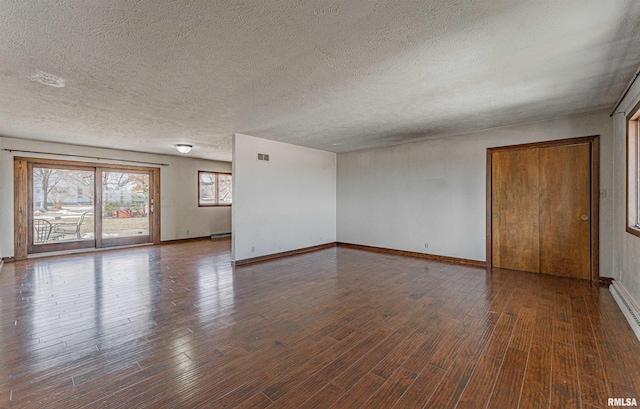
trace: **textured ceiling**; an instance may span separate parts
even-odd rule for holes
[[[183,142],[196,146],[190,156],[231,161],[231,137],[235,132],[337,152],[389,145],[426,138],[544,119],[612,107],[640,64],[640,2],[635,0],[497,0],[493,1],[411,0],[383,1],[357,0],[221,1],[119,0],[71,1],[63,0],[0,0],[0,135],[21,138],[158,153],[174,154],[173,144]],[[31,80],[42,71],[64,79],[65,87],[50,87]]]

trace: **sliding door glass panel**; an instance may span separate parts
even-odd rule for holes
[[[101,222],[103,240],[150,236],[149,177],[149,173],[121,172],[102,170],[102,218]]]
[[[59,244],[79,241],[94,240],[94,171],[58,168],[34,167],[32,173],[33,196],[31,217],[33,230],[32,241],[33,246],[41,246],[47,244]]]

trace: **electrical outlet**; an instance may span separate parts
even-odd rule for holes
[[[186,230],[186,234],[189,235],[190,234],[190,230]]]
[[[424,244],[425,249],[426,248],[430,247],[429,246],[429,245],[426,241]]]
[[[254,253],[255,251],[255,246],[251,246],[251,252]]]
[[[608,190],[604,189],[600,191],[600,197],[603,198],[607,198],[607,191]]]

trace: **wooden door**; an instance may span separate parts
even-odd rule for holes
[[[492,165],[493,189],[492,205],[493,267],[533,272],[538,272],[540,267],[539,256],[539,196],[538,151],[537,147],[528,149],[496,151],[493,155]]]
[[[551,274],[586,279],[590,279],[591,205],[590,144],[547,147],[539,149],[540,171],[540,235],[542,239],[540,246],[540,273]]]
[[[593,150],[597,151],[597,138],[587,137],[566,141],[554,141],[543,143],[489,149],[489,155],[491,176],[489,186],[490,201],[488,219],[490,236],[488,241],[490,267],[494,267],[586,279],[597,277],[597,255],[597,241],[591,240],[597,232],[597,208],[597,184],[593,180],[597,175],[597,160],[593,159]]]

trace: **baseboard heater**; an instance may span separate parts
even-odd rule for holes
[[[210,237],[211,239],[222,238],[231,237],[231,233],[219,233],[217,234],[211,234]]]
[[[614,280],[609,288],[615,300],[625,316],[636,336],[640,341],[640,309],[633,301],[631,297],[625,289],[619,283]]]

